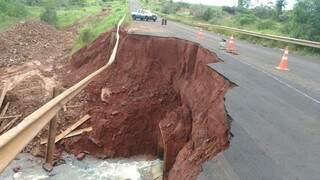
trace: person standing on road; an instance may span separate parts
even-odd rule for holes
[[[163,18],[162,19],[161,25],[167,25],[167,19]]]

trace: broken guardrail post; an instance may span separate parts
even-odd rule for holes
[[[57,121],[59,114],[58,112],[57,115],[51,119],[50,123],[49,124],[48,140],[46,152],[45,157],[45,162],[43,165],[43,169],[49,172],[52,171],[53,167],[53,157],[55,145],[55,141],[57,125]],[[52,94],[52,98],[55,98],[57,95],[58,97],[58,91],[54,86]]]

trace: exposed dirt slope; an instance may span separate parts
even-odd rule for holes
[[[92,117],[90,124],[94,127],[91,133],[65,141],[65,149],[73,153],[87,152],[100,158],[127,157],[141,154],[145,154],[164,157],[165,163],[165,176],[171,179],[194,179],[201,170],[201,164],[229,146],[229,125],[224,106],[224,95],[230,87],[230,83],[217,73],[208,67],[208,63],[217,62],[217,56],[193,43],[173,38],[161,38],[126,34],[122,32],[120,46],[116,62],[84,90],[87,98],[85,109]],[[104,64],[107,60],[114,43],[111,33],[106,33],[89,46],[80,50],[72,58],[71,74],[64,83],[69,86]]]
[[[46,61],[50,59],[57,61],[64,60],[65,51],[68,50],[68,51],[72,48],[73,38],[70,34],[65,32],[59,31],[52,27],[44,23],[36,22],[24,22],[26,23],[21,23],[15,26],[11,29],[5,32],[0,34],[0,67],[6,67],[21,64],[28,61],[35,60],[42,61]]]
[[[4,103],[10,102],[10,105],[5,116],[21,114],[22,116],[12,125],[14,126],[20,122],[25,117],[40,107],[52,98],[51,92],[53,87],[59,86],[59,82],[56,76],[60,72],[60,68],[64,66],[69,58],[69,53],[72,48],[73,42],[73,38],[70,33],[58,30],[44,23],[38,22],[26,22],[18,24],[9,30],[0,34],[0,89],[2,90],[4,86],[8,86],[9,90]],[[5,123],[1,123],[2,127],[12,119],[7,119]],[[32,142],[29,147],[33,146]]]
[[[106,9],[98,14],[90,16],[75,23],[74,25],[63,30],[59,30],[43,22],[23,22],[19,23],[7,31],[0,33],[0,93],[5,86],[8,85],[8,91],[4,102],[0,110],[9,102],[10,104],[5,116],[17,115],[21,115],[10,128],[15,126],[25,117],[33,112],[47,102],[52,98],[52,91],[53,87],[61,87],[60,81],[67,74],[69,70],[65,68],[69,61],[74,41],[78,36],[78,30],[87,24],[95,20],[100,20],[109,14],[109,9]],[[76,121],[82,113],[80,104],[74,104],[86,99],[81,96],[70,104],[78,106],[74,108],[69,108],[69,111],[63,114],[58,122],[59,131],[63,130],[68,126]],[[35,152],[34,155],[43,155],[43,152],[39,152],[38,144],[40,137],[46,136],[46,130],[37,136],[28,146],[25,150]],[[12,118],[0,123],[0,129],[10,122]]]

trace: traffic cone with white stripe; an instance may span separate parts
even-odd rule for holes
[[[288,67],[288,57],[289,51],[287,46],[284,51],[284,53],[281,60],[279,64],[279,65],[275,68],[283,71],[287,71],[289,70]]]
[[[204,34],[202,29],[200,29],[197,34],[197,38],[200,40],[202,40],[204,38]]]
[[[238,54],[237,53],[235,45],[235,41],[233,36],[231,36],[227,43],[226,52],[234,54]]]

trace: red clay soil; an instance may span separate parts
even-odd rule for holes
[[[164,166],[165,178],[170,179],[195,179],[201,170],[202,163],[229,147],[229,123],[224,105],[224,95],[231,86],[229,82],[216,72],[209,68],[206,64],[219,62],[216,55],[191,42],[174,38],[165,38],[136,35],[131,35],[121,31],[121,40],[115,63],[92,82],[85,91],[88,97],[85,111],[91,115],[90,123],[93,128],[93,132],[65,141],[64,148],[68,151],[75,154],[86,152],[101,158],[127,157],[144,154],[144,155],[163,156],[165,162]],[[65,86],[70,86],[106,63],[114,43],[114,36],[110,32],[101,36],[89,46],[82,49],[73,56],[71,67],[72,71],[65,81]]]

